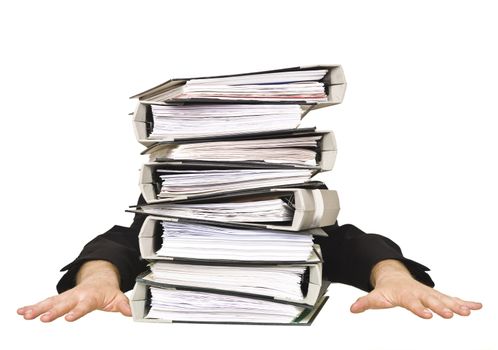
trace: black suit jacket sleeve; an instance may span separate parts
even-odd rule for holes
[[[61,293],[74,287],[76,282],[76,274],[83,263],[92,260],[105,260],[110,262],[116,266],[120,275],[120,287],[122,291],[127,291],[133,288],[136,276],[147,269],[147,261],[141,259],[138,242],[138,235],[141,227],[145,219],[145,215],[136,214],[130,227],[127,227],[115,225],[106,232],[96,237],[84,246],[84,248],[76,259],[61,269],[61,271],[67,271],[60,280],[57,285],[57,291]],[[138,199],[138,204],[146,204],[142,195]]]
[[[370,282],[370,276],[373,266],[383,260],[390,259],[394,259],[403,263],[407,268],[415,279],[431,287],[434,287],[434,283],[426,271],[430,271],[426,266],[404,257],[399,246],[388,238],[377,234],[367,234],[355,226],[350,224],[346,224],[340,226],[336,223],[335,225],[322,228],[328,233],[329,237],[315,237],[315,243],[319,244],[321,248],[324,262],[323,271],[326,279],[332,282],[337,282],[354,286],[365,291],[371,291],[373,288]]]
[[[386,259],[395,259],[404,263],[414,278],[427,285],[433,287],[434,283],[426,272],[428,268],[403,256],[400,247],[386,237],[376,234],[368,234],[349,224],[340,226],[337,224],[323,228],[330,235],[326,237],[315,237],[315,242],[320,244],[324,261],[324,272],[325,278],[332,282],[338,282],[357,287],[365,291],[369,291],[373,288],[370,283],[370,273],[375,264]],[[75,280],[76,274],[83,263],[90,260],[107,260],[116,266],[120,274],[120,287],[122,291],[127,291],[133,288],[136,276],[147,269],[147,262],[141,259],[138,244],[138,234],[146,215],[136,214],[131,227],[114,226],[85,245],[79,256],[71,263],[63,267],[61,271],[67,271],[57,285],[57,291],[61,293],[75,286]],[[146,203],[141,195],[137,204]]]

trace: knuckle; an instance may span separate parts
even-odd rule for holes
[[[411,310],[415,311],[420,310],[424,308],[422,304],[419,301],[413,300],[407,304],[407,307]]]
[[[32,309],[37,311],[39,310],[43,310],[49,308],[51,306],[52,302],[49,302],[46,300],[43,301],[33,305],[32,308]]]
[[[84,298],[80,300],[80,304],[82,304],[86,306],[89,306],[98,304],[98,297],[94,294],[88,294]]]
[[[85,305],[77,305],[71,312],[74,318],[79,318],[85,315],[91,311],[92,311],[92,309]]]
[[[85,290],[78,292],[77,299],[78,303],[81,303],[89,301],[94,299],[94,295],[86,290]]]
[[[407,292],[400,294],[399,300],[401,305],[407,305],[418,304],[418,298],[413,295],[413,294]]]
[[[446,303],[448,307],[454,308],[458,308],[459,307],[462,305],[464,305],[455,298],[451,297],[449,298],[448,298]]]
[[[80,299],[75,309],[82,310],[95,309],[97,305],[98,305],[97,300],[94,296],[89,296],[83,299]]]
[[[423,300],[425,305],[432,307],[438,307],[442,304],[441,303],[438,298],[437,298],[433,295],[427,295]]]
[[[61,304],[55,304],[49,311],[50,313],[54,315],[59,316],[63,313],[64,309],[64,306]]]
[[[49,302],[53,300],[54,296],[50,296],[52,297],[45,298],[45,299],[41,301],[41,303],[45,303]]]
[[[47,310],[52,306],[53,302],[48,300],[49,299],[46,299],[41,302],[37,303],[30,307],[33,311],[33,313],[39,314]]]
[[[49,304],[49,305],[53,304],[58,300],[59,296],[52,296],[50,297],[45,299],[42,303]]]

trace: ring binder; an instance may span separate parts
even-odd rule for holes
[[[266,196],[272,198],[285,198],[286,202],[293,198],[294,208],[291,222],[273,223],[266,223],[244,222],[234,220],[237,224],[249,227],[256,227],[268,229],[290,231],[297,231],[326,226],[331,225],[335,223],[340,209],[339,199],[336,191],[315,189],[281,187],[262,190],[254,190],[231,194],[224,194],[201,199],[190,199],[174,202],[180,204],[209,203],[214,201],[218,202],[234,200],[254,200]],[[128,210],[128,212],[151,214],[161,217],[172,217],[166,213],[168,209],[161,211],[161,208],[167,208],[168,203],[161,202],[157,202],[152,204],[139,205],[136,210]],[[191,218],[187,212],[182,216],[175,216],[181,218]],[[308,186],[320,186],[319,183],[309,183]],[[315,209],[320,209],[320,215],[315,214]],[[222,220],[205,220],[216,223]]]
[[[295,130],[281,131],[277,133],[255,133],[224,138],[204,138],[157,142],[149,146],[142,154],[149,154],[151,161],[158,162],[171,161],[175,160],[179,161],[183,160],[205,162],[214,161],[237,164],[258,165],[268,167],[294,167],[317,168],[323,171],[331,171],[335,163],[337,148],[336,140],[333,131],[326,131],[302,130]],[[305,151],[314,164],[307,164],[303,159],[288,155],[289,152],[295,152]],[[220,150],[233,152],[237,151],[244,160],[237,161],[225,156]],[[193,153],[197,149],[201,150],[205,156],[198,156],[194,159]],[[182,155],[182,149],[187,147],[191,150],[186,156]],[[210,150],[209,156],[205,155],[206,149]],[[278,152],[287,152],[282,154]],[[313,146],[309,146],[310,142]]]
[[[289,323],[265,322],[221,322],[199,321],[185,321],[170,319],[147,318],[150,308],[151,293],[150,290],[151,286],[137,281],[133,290],[130,304],[134,321],[158,323],[188,323],[211,324],[257,325],[292,325],[307,326],[311,325],[323,306],[329,298],[328,296],[323,296],[317,301],[312,309],[302,308],[301,314]],[[175,290],[174,288],[161,287],[164,289]]]
[[[217,264],[221,263],[226,264],[230,263],[256,265],[267,264],[278,264],[315,263],[322,262],[321,254],[319,251],[319,247],[313,246],[314,250],[306,261],[295,261],[273,260],[269,261],[253,260],[245,260],[209,259],[159,256],[157,252],[162,245],[162,231],[160,225],[162,221],[167,221],[176,223],[197,224],[209,226],[217,226],[238,229],[245,229],[249,231],[255,228],[239,224],[215,223],[203,220],[165,217],[156,216],[152,215],[148,215],[145,219],[140,231],[138,238],[140,251],[142,258],[151,261],[164,260],[168,261],[191,262]],[[303,235],[310,234],[314,236],[328,236],[320,227],[312,230],[290,231],[286,234],[295,235]],[[267,229],[268,232],[282,233],[282,230],[273,230]]]
[[[140,93],[130,97],[130,99],[137,98],[141,101],[159,102],[154,97],[166,92],[171,91],[182,86],[189,81],[197,79],[200,80],[204,79],[225,78],[260,75],[265,74],[270,75],[275,73],[318,70],[322,69],[326,70],[325,76],[317,81],[324,83],[327,97],[327,102],[318,102],[314,108],[319,108],[341,103],[344,97],[346,86],[346,82],[343,70],[340,65],[317,65],[315,66],[294,67],[272,70],[220,76],[189,78],[179,78],[171,79],[164,83]],[[172,98],[170,102],[214,102],[220,102],[219,99],[198,98],[196,99],[184,99]],[[297,100],[298,102],[307,103],[305,100]],[[241,100],[246,102],[249,100]]]

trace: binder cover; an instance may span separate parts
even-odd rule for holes
[[[145,318],[150,309],[150,286],[141,282],[137,282],[134,287],[130,304],[134,321],[160,323],[188,323],[211,324],[228,324],[251,325],[311,325],[328,299],[328,296],[321,296],[312,309],[304,308],[303,312],[292,323],[274,323],[228,322],[212,322],[190,321],[167,320],[163,319],[149,319]]]
[[[325,90],[328,100],[325,102],[319,102],[312,105],[312,109],[319,108],[341,103],[344,97],[346,86],[346,82],[343,70],[340,65],[316,65],[310,66],[293,67],[273,70],[227,75],[190,78],[177,78],[171,79],[157,86],[130,97],[131,98],[137,98],[141,101],[145,102],[158,103],[151,98],[155,95],[174,89],[183,85],[188,81],[194,79],[220,78],[225,77],[237,77],[237,76],[294,71],[321,69],[328,69],[326,75],[319,81],[325,84]],[[173,99],[167,102],[186,102],[223,103],[227,100],[217,99],[191,99],[187,100]],[[230,102],[244,103],[251,102],[247,100],[230,100]],[[294,101],[300,104],[306,104],[306,101]],[[253,101],[259,103],[262,101]]]
[[[246,199],[257,198],[270,195],[275,198],[280,198],[285,201],[294,208],[294,214],[292,222],[272,223],[262,223],[240,222],[236,223],[242,226],[253,227],[259,227],[276,230],[297,231],[320,227],[328,226],[335,223],[340,209],[339,199],[336,191],[330,190],[316,189],[318,187],[324,184],[311,182],[301,185],[301,188],[295,188],[283,187],[259,190],[244,191],[237,194],[228,194],[213,196],[209,198],[180,201],[174,203],[193,203],[240,199]],[[138,209],[126,211],[129,212],[147,214],[145,210],[148,208],[160,207],[159,203],[136,206]],[[169,217],[164,215],[154,214],[159,217]],[[315,186],[315,189],[308,189],[313,187],[310,186]],[[219,223],[216,221],[210,221],[214,223]]]

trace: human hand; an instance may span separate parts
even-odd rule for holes
[[[23,316],[27,320],[34,319],[39,316],[42,322],[50,322],[64,315],[67,321],[74,321],[94,310],[100,310],[114,312],[120,312],[126,316],[131,316],[131,311],[128,299],[121,291],[119,287],[119,274],[115,266],[106,261],[98,260],[84,263],[77,275],[77,285],[73,288],[59,295],[53,296],[35,304],[23,307],[17,310],[18,314]]]
[[[451,318],[455,313],[462,316],[469,316],[472,310],[477,310],[483,307],[481,303],[462,300],[458,298],[446,295],[415,280],[403,264],[396,260],[384,260],[375,265],[372,271],[372,275],[371,282],[374,287],[373,291],[357,300],[351,307],[351,312],[355,313],[359,313],[369,309],[378,309],[391,308],[396,306],[400,306],[409,310],[421,318],[428,319],[433,316],[431,310],[444,318]]]

